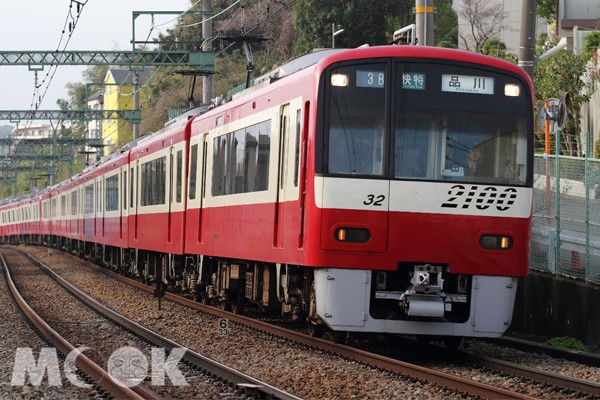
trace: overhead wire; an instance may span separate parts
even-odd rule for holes
[[[268,9],[267,14],[264,18],[258,19],[254,25],[247,29],[244,29],[243,35],[248,35],[260,27],[266,21],[294,2],[294,0],[290,0],[286,2],[278,1],[274,3],[281,5],[272,12]],[[130,93],[122,94],[122,96],[132,97],[134,93],[139,92],[149,87],[160,84],[172,75],[166,72],[155,82],[154,78],[159,72],[160,66],[149,79],[137,89]],[[209,38],[205,38],[201,45],[203,47],[208,44],[211,44],[223,36],[223,31],[234,22],[238,15],[240,15],[243,11],[241,6],[234,14],[224,26],[222,30],[214,36]],[[233,4],[211,18],[196,23],[179,26],[179,30],[175,37],[178,38],[181,34],[184,28],[201,25],[202,23],[207,22],[217,16],[223,14],[230,9],[244,0],[238,0]],[[161,99],[171,93],[181,85],[187,78],[182,78],[159,96],[146,104],[147,107],[157,103]],[[235,41],[221,48],[204,64],[197,66],[197,68],[201,68],[212,62],[236,44]],[[112,135],[117,130],[114,130],[107,135]],[[171,51],[175,45],[171,44]],[[247,4],[249,0],[245,0]]]
[[[251,33],[259,27],[267,20],[277,14],[283,9],[291,5],[295,0],[290,0],[287,2],[277,1],[275,2],[281,6],[272,12],[267,8],[267,15],[262,19],[258,19],[254,26],[244,30],[244,35],[247,35]],[[218,34],[210,38],[205,38],[201,47],[204,47],[207,43],[211,44],[220,38],[224,29],[231,25],[235,19],[242,11],[241,7],[232,17]],[[201,68],[210,62],[214,62],[214,60],[236,44],[233,42],[225,46],[219,51],[214,53],[214,56],[204,64],[197,67]],[[208,19],[197,23],[181,26],[181,28],[196,26],[208,21]],[[171,88],[156,99],[153,103],[158,101],[173,90],[175,88]],[[223,14],[224,11],[229,10],[235,5],[241,2],[242,0],[237,1],[225,10],[217,15]],[[161,81],[154,83],[148,83],[139,89],[140,91],[145,87],[163,82]],[[179,86],[186,78],[182,78],[175,86]]]
[[[69,31],[68,38],[67,38],[62,51],[64,51],[68,45],[71,39],[80,17],[84,7],[89,0],[78,1],[76,0],[70,0],[69,9],[67,13],[60,38],[57,47],[57,51],[61,51],[60,47],[65,37],[66,31],[68,25]],[[42,103],[47,93],[58,68],[58,65],[52,65],[42,80],[38,85],[37,76],[37,72],[36,75],[34,92],[32,97],[32,101],[30,105],[30,111],[38,110]],[[72,12],[73,4],[74,2],[77,6],[77,15],[75,18]],[[39,89],[45,84],[46,80],[48,80],[44,92],[40,95]],[[31,119],[25,129],[28,129],[32,126],[33,121]],[[36,103],[36,97],[38,101]]]

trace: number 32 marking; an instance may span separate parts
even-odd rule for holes
[[[369,205],[376,206],[382,206],[385,199],[385,195],[380,195],[368,194],[367,196],[367,200],[364,201],[363,204],[369,206]]]

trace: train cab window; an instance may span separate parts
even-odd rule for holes
[[[394,97],[393,136],[394,149],[393,154],[394,178],[405,179],[470,182],[494,184],[525,185],[528,177],[528,134],[531,130],[531,121],[525,90],[520,91],[520,96],[510,96],[505,93],[505,86],[524,86],[514,78],[491,71],[453,65],[409,63],[398,63],[396,67],[396,84]]]
[[[328,172],[335,174],[381,175],[384,171],[384,145],[386,118],[386,88],[388,79],[386,77],[386,63],[339,67],[332,70],[329,75],[328,128],[328,148],[327,152]]]

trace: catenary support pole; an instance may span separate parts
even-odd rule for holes
[[[203,0],[202,6],[205,13],[203,15],[202,36],[204,40],[202,51],[212,51],[213,46],[212,45],[213,37],[212,20],[207,19],[211,17],[212,9],[211,0]],[[209,104],[214,95],[214,80],[212,75],[203,76],[203,104]]]

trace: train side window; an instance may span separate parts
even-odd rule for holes
[[[96,212],[101,213],[102,211],[102,182],[100,181],[99,180],[96,184]]]
[[[301,109],[298,109],[296,113],[296,127],[295,150],[294,173],[294,187],[298,187],[299,173],[300,148],[300,142],[302,126],[301,113]]]
[[[121,187],[122,199],[122,206],[123,210],[126,210],[127,206],[127,172],[125,169],[122,173],[122,178],[121,183],[122,189]]]
[[[166,185],[166,156],[144,163],[141,167],[141,206],[165,204],[166,196],[165,197]]]
[[[78,202],[77,193],[77,189],[75,189],[71,194],[71,215],[73,216],[77,214],[77,208]]]
[[[130,202],[130,208],[133,208],[134,206],[134,177],[135,177],[134,173],[134,169],[135,168],[131,167],[130,172],[130,190],[129,194]]]
[[[89,214],[93,213],[94,209],[93,203],[94,195],[94,188],[93,184],[91,184],[85,187],[85,214]]]
[[[61,205],[60,216],[63,216],[63,218],[66,214],[66,195],[63,194],[61,197]]]
[[[212,186],[212,195],[216,196],[268,190],[268,186],[271,132],[271,120],[263,122],[214,138],[213,143],[213,163]]]
[[[175,199],[176,203],[181,203],[182,191],[182,179],[183,171],[182,173],[183,165],[183,154],[182,150],[178,150],[176,154],[176,178]]]
[[[106,211],[113,211],[118,210],[118,175],[114,175],[106,179],[105,207]]]
[[[196,143],[195,145],[191,146],[190,162],[189,179],[189,189],[188,187],[189,199],[193,200],[196,198],[197,172],[198,147]]]

